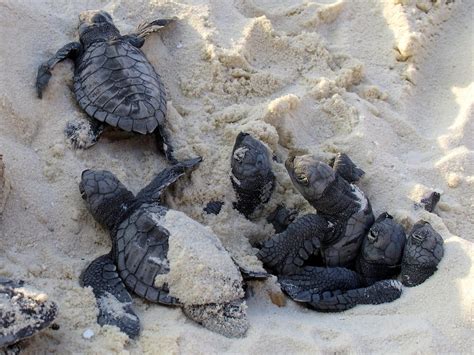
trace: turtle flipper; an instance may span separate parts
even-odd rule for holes
[[[360,180],[365,173],[363,170],[356,166],[348,156],[344,153],[338,153],[334,159],[334,162],[331,164],[334,170],[346,180],[350,183],[354,183]]]
[[[295,209],[288,209],[283,205],[278,205],[276,209],[267,217],[267,222],[272,224],[274,228],[276,233],[280,233],[286,230],[289,225],[294,221],[298,214],[298,211]]]
[[[177,19],[178,18],[173,18],[171,19],[159,19],[142,23],[138,26],[137,31],[134,35],[135,35],[140,38],[143,38],[154,32],[158,31],[164,27],[168,26],[169,24],[174,23]]]
[[[174,150],[170,142],[170,139],[168,134],[164,128],[160,125],[157,129],[155,135],[158,149],[164,154],[166,158],[170,163],[174,164],[178,163],[177,159],[174,156]]]
[[[424,208],[425,210],[429,212],[433,212],[440,199],[441,196],[439,192],[433,191],[426,195],[421,199],[420,203]]]
[[[137,200],[144,202],[152,202],[154,201],[159,202],[163,191],[169,186],[175,182],[189,170],[191,170],[197,166],[202,160],[201,156],[195,158],[179,162],[176,164],[161,171],[152,181],[152,182],[142,189],[137,195]]]
[[[97,305],[99,310],[97,321],[100,325],[113,325],[117,327],[131,338],[135,338],[139,335],[140,329],[140,321],[132,307],[132,299],[116,270],[116,266],[110,254],[99,257],[93,261],[81,275],[81,283],[83,287],[91,286],[97,301]]]
[[[297,270],[293,273],[279,277],[279,282],[283,290],[294,300],[300,302],[310,302],[319,295],[326,294],[329,292],[340,293],[352,289],[361,287],[363,284],[363,279],[355,272],[349,269],[340,267],[320,267],[308,266]]]
[[[46,62],[40,65],[38,69],[36,81],[36,86],[38,98],[42,99],[42,91],[47,85],[51,77],[51,71],[57,63],[68,58],[73,59],[82,51],[82,45],[78,42],[72,42],[67,44],[57,51],[55,55]]]
[[[399,298],[402,292],[402,284],[396,280],[381,280],[368,287],[349,290],[342,293],[332,292],[328,294],[316,295],[313,298],[308,304],[313,309],[323,312],[337,312],[346,310],[354,307],[359,304],[369,304],[373,305],[391,302]]]
[[[324,312],[337,312],[347,310],[359,304],[377,304],[390,302],[400,297],[401,293],[401,283],[395,280],[385,280],[379,281],[368,287],[363,287],[363,279],[356,273],[350,269],[336,267],[332,268],[312,267],[306,267],[298,272],[290,275],[286,275],[279,278],[279,282],[284,292],[288,294],[294,301],[306,303],[310,307],[316,310]]]
[[[28,287],[22,280],[13,280],[0,277],[0,348],[13,344],[23,339],[31,336],[50,325],[57,316],[58,308],[56,304],[48,299],[44,294]]]
[[[117,177],[110,172],[105,170],[87,170],[82,171],[81,181],[79,185],[79,189],[83,199],[87,202],[87,207],[97,221],[111,230],[115,227],[117,223],[121,221],[121,217],[126,213],[128,209],[135,201],[134,195],[119,181]]]
[[[72,146],[76,149],[86,149],[94,145],[98,140],[104,129],[104,125],[100,121],[87,119],[85,120],[69,121],[66,126],[64,132],[68,140]]]
[[[257,256],[263,263],[265,267],[275,270],[279,274],[289,274],[301,268],[306,260],[311,256],[317,254],[320,248],[320,242],[330,230],[327,221],[321,216],[314,214],[308,214],[299,218],[291,224],[288,227],[284,232],[277,234],[265,242],[263,246],[257,254]]]

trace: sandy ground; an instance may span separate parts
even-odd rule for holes
[[[203,0],[138,2],[127,0],[102,1],[0,0],[0,148],[11,189],[1,221],[0,275],[24,279],[48,293],[59,305],[58,330],[50,329],[23,343],[24,353],[255,353],[473,353],[474,295],[473,203],[474,163],[473,97],[473,1],[420,0],[352,1],[255,0],[209,1]],[[73,63],[59,63],[42,101],[37,99],[33,85],[37,66],[66,43],[76,40],[79,11],[98,8],[110,11],[122,33],[130,32],[143,20],[175,16],[180,20],[171,28],[150,36],[142,50],[161,74],[169,94],[169,126],[179,159],[202,154],[205,160],[189,181],[182,181],[167,199],[170,205],[212,228],[232,255],[248,263],[256,263],[250,243],[271,237],[273,231],[264,218],[279,202],[306,212],[312,210],[293,188],[282,164],[273,163],[278,185],[268,205],[257,220],[249,222],[230,207],[234,197],[229,177],[229,158],[234,139],[241,130],[259,137],[283,161],[290,150],[315,153],[325,159],[338,150],[348,153],[367,173],[360,185],[370,199],[376,214],[387,210],[408,228],[420,217],[429,221],[445,239],[445,255],[436,274],[417,288],[405,289],[399,301],[377,306],[360,306],[340,314],[318,314],[288,300],[283,308],[271,303],[276,291],[272,281],[251,283],[248,312],[251,328],[244,339],[229,339],[211,332],[188,320],[181,311],[134,300],[144,329],[138,341],[130,343],[116,328],[96,325],[96,306],[91,290],[79,288],[78,276],[89,262],[110,249],[110,237],[88,214],[77,187],[83,168],[109,169],[136,193],[166,164],[151,138],[108,132],[91,150],[75,151],[67,145],[63,132],[67,121],[84,117],[71,92]],[[413,209],[413,202],[432,189],[443,193],[435,215]],[[207,216],[201,209],[212,198],[226,201],[220,216]],[[81,336],[87,328],[96,334],[88,341]]]

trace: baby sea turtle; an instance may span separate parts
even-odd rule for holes
[[[31,336],[46,328],[53,322],[57,315],[58,309],[56,304],[48,299],[46,295],[25,284],[22,280],[11,280],[0,276],[0,348],[6,347]]]
[[[369,202],[361,190],[351,183],[357,181],[364,173],[346,156],[337,156],[332,167],[309,155],[298,157],[290,157],[285,164],[295,186],[317,210],[319,214],[308,214],[297,219],[285,230],[265,242],[258,255],[266,267],[273,270],[279,277],[279,281],[284,291],[296,301],[303,302],[311,307],[321,311],[342,311],[353,307],[358,304],[375,304],[393,301],[401,295],[401,283],[387,278],[396,276],[402,268],[402,279],[405,284],[403,269],[410,280],[417,280],[416,275],[420,269],[423,281],[433,273],[442,254],[442,243],[440,249],[439,238],[434,237],[432,232],[424,231],[423,236],[415,237],[417,250],[409,243],[405,246],[405,233],[401,225],[395,222],[388,213],[381,214],[375,222]]]
[[[125,131],[146,134],[158,132],[157,137],[162,144],[164,153],[169,160],[174,162],[173,151],[164,128],[167,110],[165,89],[160,77],[140,49],[143,45],[147,35],[171,23],[174,19],[161,19],[141,24],[135,33],[121,35],[108,12],[98,10],[81,12],[79,30],[80,42],[72,42],[59,49],[53,57],[39,66],[36,81],[37,94],[40,99],[51,76],[51,71],[58,62],[68,58],[74,60],[75,65],[73,90],[79,104],[93,120],[86,123],[70,122],[66,129],[66,134],[76,148],[86,148],[94,144],[102,132],[104,123]]]
[[[294,185],[303,196],[317,211],[318,226],[324,224],[326,225],[325,229],[331,229],[321,241],[323,245],[323,258],[326,266],[349,266],[353,265],[361,245],[363,237],[375,221],[370,203],[362,191],[349,181],[356,182],[360,177],[360,169],[347,169],[346,165],[354,165],[346,156],[344,165],[335,164],[333,168],[311,155],[304,155],[297,157],[289,157],[285,163],[290,177]],[[345,167],[341,172],[337,169],[341,166]],[[358,174],[352,174],[355,170]]]
[[[165,189],[202,160],[197,158],[174,165],[162,171],[153,181],[135,196],[110,172],[85,170],[82,175],[80,190],[89,210],[97,221],[109,230],[112,240],[112,249],[110,253],[99,257],[90,264],[81,276],[83,286],[91,286],[96,297],[99,310],[98,323],[115,325],[132,338],[137,337],[140,330],[139,320],[131,305],[132,299],[127,289],[149,301],[166,305],[181,306],[187,316],[208,328],[229,337],[239,337],[244,335],[249,326],[246,314],[241,273],[214,233],[210,230],[181,212],[169,209],[161,203],[161,195]],[[250,277],[262,277],[249,273]]]
[[[252,215],[253,212],[269,200],[274,189],[275,185],[275,177],[271,169],[271,160],[267,148],[258,140],[247,133],[240,132],[236,139],[232,152],[231,165],[231,181],[237,197],[237,202],[233,204],[236,209],[248,218]]]

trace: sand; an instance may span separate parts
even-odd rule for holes
[[[0,11],[0,149],[11,188],[1,220],[0,275],[24,279],[46,293],[59,304],[58,330],[50,329],[23,343],[24,353],[371,353],[472,353],[474,312],[473,185],[474,181],[473,126],[473,1],[419,0],[354,1],[252,0],[218,1],[205,0],[136,2],[131,0],[49,1],[1,1]],[[234,197],[229,176],[231,151],[236,135],[243,130],[261,139],[281,162],[290,150],[330,158],[337,150],[347,153],[367,174],[359,185],[371,201],[375,214],[387,211],[408,228],[421,217],[431,223],[445,239],[445,255],[436,274],[419,287],[405,289],[400,299],[390,304],[357,307],[341,314],[323,314],[310,311],[280,296],[274,280],[251,283],[247,302],[250,328],[244,339],[229,339],[209,331],[187,319],[182,311],[134,300],[143,328],[141,337],[132,343],[114,327],[99,327],[96,323],[97,307],[91,290],[79,288],[78,277],[89,262],[110,249],[109,234],[91,218],[77,188],[83,168],[109,169],[136,193],[166,164],[151,138],[108,131],[96,146],[84,151],[73,151],[62,134],[68,120],[84,118],[72,95],[72,62],[58,64],[42,100],[36,98],[34,84],[37,66],[64,44],[76,40],[79,11],[98,8],[109,10],[121,32],[130,32],[144,19],[178,16],[175,26],[150,36],[142,50],[161,74],[168,92],[169,130],[179,159],[202,155],[205,159],[189,180],[180,181],[167,197],[168,204],[211,228],[234,258],[249,265],[258,265],[251,244],[269,238],[274,231],[264,218],[280,202],[304,212],[312,210],[292,186],[282,163],[273,163],[277,186],[270,202],[254,222],[245,219],[230,207]],[[432,189],[443,193],[435,214],[412,208],[415,201]],[[206,202],[217,199],[226,201],[220,216],[209,216],[201,211]],[[81,335],[89,328],[95,334],[88,340]]]

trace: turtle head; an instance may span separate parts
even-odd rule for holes
[[[394,221],[392,216],[385,212],[380,215],[370,229],[362,244],[362,251],[361,255],[367,262],[371,263],[382,264],[395,267],[400,264],[406,237],[403,227],[401,225]]]
[[[418,221],[413,227],[407,239],[402,261],[402,268],[401,272],[402,282],[405,286],[416,286],[422,283],[428,278],[437,270],[437,266],[444,254],[443,239],[439,233],[437,233],[429,223],[425,221]]]
[[[114,24],[111,15],[102,10],[89,10],[80,13],[79,18],[80,22],[79,27],[79,34],[81,42],[86,45],[98,40],[107,40],[116,37],[121,34]]]
[[[294,185],[304,198],[310,202],[320,199],[329,185],[335,180],[336,176],[332,168],[325,163],[318,160],[315,156],[310,155],[295,156],[291,154],[285,162],[285,166]]]
[[[271,163],[269,157],[268,151],[264,144],[247,133],[240,132],[236,139],[233,149],[231,161],[231,165],[233,177],[241,187],[247,190],[252,190],[260,185],[265,183],[268,175],[271,174]]]
[[[275,185],[275,177],[271,169],[271,162],[268,150],[263,143],[253,137],[249,134],[241,132],[237,137],[233,148],[231,160],[231,181],[237,196],[237,202],[234,203],[234,208],[249,218],[251,214],[269,200]]]
[[[79,185],[79,189],[83,199],[85,200],[88,208],[95,219],[101,224],[111,230],[121,221],[121,218],[135,200],[134,196],[111,172],[103,170],[85,170],[82,174],[81,181]]]

